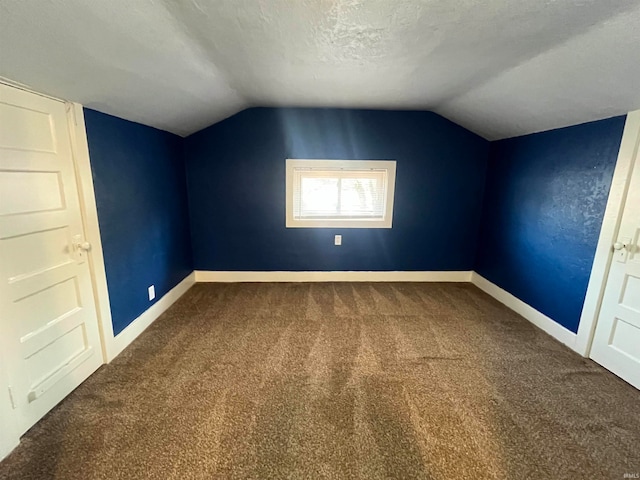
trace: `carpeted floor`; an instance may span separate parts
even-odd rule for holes
[[[103,367],[24,436],[21,444],[0,466],[1,479],[208,479],[212,478],[265,479],[414,479],[622,479],[625,474],[640,474],[640,392],[592,362],[578,356],[470,284],[367,283],[322,284],[197,284],[117,359]]]

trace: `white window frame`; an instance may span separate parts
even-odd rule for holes
[[[336,160],[314,159],[286,159],[286,228],[392,228],[394,199],[395,193],[396,161],[386,160]],[[387,180],[383,219],[341,219],[337,218],[329,219],[295,219],[294,214],[294,207],[293,203],[294,193],[294,170],[300,168],[306,168],[353,171],[372,170],[387,170]]]

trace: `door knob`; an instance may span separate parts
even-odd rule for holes
[[[626,263],[628,256],[633,253],[635,248],[630,237],[623,237],[618,241],[613,244],[614,254],[614,258],[617,262],[622,263]]]
[[[75,235],[73,239],[73,246],[76,251],[82,250],[83,251],[87,251],[91,250],[92,244],[87,241],[81,239],[83,238],[79,235]]]
[[[73,235],[72,243],[73,255],[77,263],[80,264],[84,263],[86,259],[86,252],[90,251],[92,246],[88,241],[84,240],[81,234]]]
[[[86,241],[82,242],[79,242],[77,245],[78,248],[82,250],[87,251],[91,250],[91,243],[90,243]]]

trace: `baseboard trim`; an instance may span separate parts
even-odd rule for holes
[[[505,290],[486,279],[474,271],[471,277],[471,282],[480,289],[523,317],[536,326],[560,342],[577,352],[580,353],[577,348],[577,335]]]
[[[296,271],[254,271],[250,272],[240,271],[194,271],[146,311],[137,318],[118,335],[114,338],[110,350],[109,363],[130,344],[163,313],[196,283],[218,282],[223,283],[258,282],[462,282],[470,282],[550,335],[577,352],[577,335],[500,287],[473,271]]]
[[[193,272],[179,283],[148,309],[138,317],[121,332],[113,338],[112,347],[109,349],[110,355],[106,362],[110,362],[128,346],[147,328],[163,313],[172,305],[194,285],[196,281],[196,274]]]
[[[471,282],[472,271],[195,271],[196,282],[219,282],[223,283],[246,282]]]

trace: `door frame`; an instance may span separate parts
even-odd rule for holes
[[[87,135],[82,104],[67,102],[68,119],[71,136],[71,144],[83,220],[85,239],[93,245],[88,256],[100,333],[103,363],[108,363],[116,356],[111,312],[106,273],[97,209],[89,152]]]
[[[40,96],[64,103],[66,107],[72,154],[85,239],[93,245],[87,255],[100,335],[102,363],[107,363],[114,358],[115,349],[109,298],[104,260],[93,181],[83,109],[81,104],[66,101],[62,99],[38,92],[22,84],[0,77],[0,83]],[[0,460],[7,456],[19,443],[20,437],[13,413],[13,408],[9,390],[8,373],[0,350],[0,424],[2,424],[2,435],[0,435]]]
[[[615,242],[619,233],[623,210],[629,188],[634,158],[636,158],[637,150],[640,146],[640,109],[628,113],[626,120],[601,229],[581,315],[575,346],[575,350],[585,357],[589,356],[606,286],[613,255],[612,246]]]

